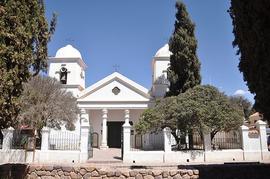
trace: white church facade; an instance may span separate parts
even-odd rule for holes
[[[170,54],[168,45],[166,45],[157,51],[152,61],[152,86],[150,90],[133,81],[118,72],[115,72],[88,87],[85,86],[85,76],[86,65],[79,51],[70,45],[64,47],[59,49],[54,57],[48,58],[49,70],[48,72],[49,76],[58,79],[63,84],[63,88],[73,93],[73,94],[77,99],[78,106],[82,113],[87,114],[91,130],[91,133],[95,134],[92,142],[94,146],[101,149],[114,148],[121,148],[121,134],[122,126],[125,122],[131,124],[131,147],[135,147],[141,145],[140,147],[150,147],[149,138],[144,138],[139,141],[135,138],[136,132],[134,129],[135,124],[138,122],[140,114],[151,105],[156,98],[163,97],[166,92],[168,85],[166,78]],[[79,132],[81,123],[79,115],[75,131]]]
[[[186,150],[177,150],[175,147],[175,141],[171,134],[171,129],[166,127],[158,134],[152,134],[140,135],[136,134],[134,127],[143,111],[153,105],[156,99],[163,97],[168,89],[167,70],[169,63],[170,54],[168,44],[157,51],[152,60],[152,84],[149,90],[117,72],[111,74],[88,87],[85,86],[85,71],[87,67],[79,51],[70,45],[67,45],[57,51],[55,57],[49,58],[49,76],[55,78],[61,82],[64,88],[72,93],[77,99],[77,104],[80,111],[76,124],[75,131],[67,131],[64,127],[60,130],[56,130],[45,127],[41,130],[41,148],[31,150],[13,148],[12,142],[13,140],[14,128],[10,128],[2,130],[3,136],[3,144],[0,148],[0,163],[14,162],[57,163],[55,162],[68,163],[82,163],[94,161],[95,156],[100,157],[93,152],[93,147],[97,151],[105,155],[106,162],[115,159],[115,156],[107,157],[107,154],[114,150],[109,148],[122,148],[120,149],[114,149],[121,152],[117,157],[122,159],[126,163],[136,164],[145,163],[168,163],[172,164],[195,163],[202,163],[209,162],[213,163],[242,161],[255,162],[270,162],[270,152],[268,152],[266,123],[258,119],[253,128],[243,125],[233,134],[237,134],[235,138],[229,138],[223,137],[220,144],[216,142],[217,146],[213,146],[213,142],[209,133],[203,134],[203,140],[193,144],[198,147]],[[185,140],[183,143],[188,142],[188,136],[184,136]]]

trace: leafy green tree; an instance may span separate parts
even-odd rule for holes
[[[254,106],[257,111],[263,114],[266,119],[270,119],[270,68],[269,70],[270,62],[269,58],[270,56],[270,10],[270,0],[258,0],[254,1],[246,0],[231,0],[231,6],[229,10],[230,15],[232,19],[233,31],[235,38],[233,42],[233,46],[238,48],[237,54],[240,55],[239,69],[243,74],[244,81],[246,81],[248,86],[251,93],[255,94],[255,104]]]
[[[175,133],[177,128],[181,131],[189,131],[191,130],[199,132],[201,134],[205,132],[211,133],[212,139],[218,131],[229,131],[238,128],[242,124],[243,120],[243,112],[236,103],[231,103],[229,99],[226,95],[222,93],[216,88],[212,86],[208,85],[198,85],[175,97],[171,97],[165,98],[156,104],[153,108],[148,110],[142,114],[138,124],[136,124],[136,130],[140,133],[145,133],[149,131],[157,131],[163,129],[161,128],[169,127],[173,130],[172,134],[178,143],[180,140],[179,136]]]
[[[47,44],[50,40],[51,36],[55,29],[56,20],[56,16],[54,15],[49,28],[45,15],[44,4],[42,0],[1,0],[0,3],[0,75],[0,129],[15,125],[16,118],[20,109],[19,97],[23,90],[23,82],[27,82],[31,76],[37,75],[41,71],[45,71],[47,66]]]
[[[187,90],[201,83],[200,68],[200,63],[197,56],[196,52],[197,48],[197,42],[194,31],[195,29],[195,25],[190,19],[189,15],[183,2],[179,1],[176,4],[177,13],[176,14],[175,29],[170,39],[169,44],[169,50],[173,53],[170,57],[170,65],[168,69],[168,79],[170,83],[169,91],[166,96],[175,96],[186,91]]]
[[[66,125],[67,129],[74,130],[74,124],[76,121],[79,110],[77,107],[77,99],[69,92],[62,88],[62,85],[55,79],[48,77],[42,77],[38,75],[32,78],[29,82],[24,84],[24,90],[20,98],[20,102],[22,106],[21,110],[18,116],[18,125],[25,125],[32,128],[36,129],[39,131],[45,126],[59,129],[62,125]]]

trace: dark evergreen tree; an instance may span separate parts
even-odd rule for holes
[[[54,15],[49,28],[45,15],[44,4],[42,0],[1,0],[0,3],[0,129],[15,125],[17,115],[20,109],[19,97],[23,90],[23,83],[28,81],[30,77],[38,74],[41,70],[45,72],[47,65],[47,43],[49,42],[51,35],[55,29],[56,17]]]
[[[243,74],[244,81],[246,81],[248,86],[251,93],[255,94],[255,104],[254,106],[257,111],[263,114],[266,119],[270,120],[270,67],[270,0],[258,0],[254,1],[250,0],[231,0],[231,6],[229,12],[231,16],[233,25],[233,31],[235,38],[233,42],[233,46],[238,48],[237,54],[240,55],[239,69]]]
[[[176,4],[177,11],[176,15],[175,28],[174,32],[171,37],[169,43],[169,50],[173,53],[170,57],[170,65],[168,69],[168,79],[170,82],[170,87],[167,96],[175,96],[186,91],[187,90],[201,83],[200,68],[200,63],[197,56],[196,52],[197,48],[197,41],[194,34],[195,26],[193,22],[190,19],[189,15],[183,2],[179,1]]]

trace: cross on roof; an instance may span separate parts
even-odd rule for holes
[[[115,72],[118,72],[119,66],[120,65],[114,64],[113,67]]]
[[[75,40],[71,38],[66,38],[65,41],[69,43],[73,44]]]

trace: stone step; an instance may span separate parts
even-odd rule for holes
[[[121,161],[109,161],[95,160],[88,160],[87,163],[96,163],[100,164],[107,163],[105,164],[112,163],[123,163],[122,159]]]

